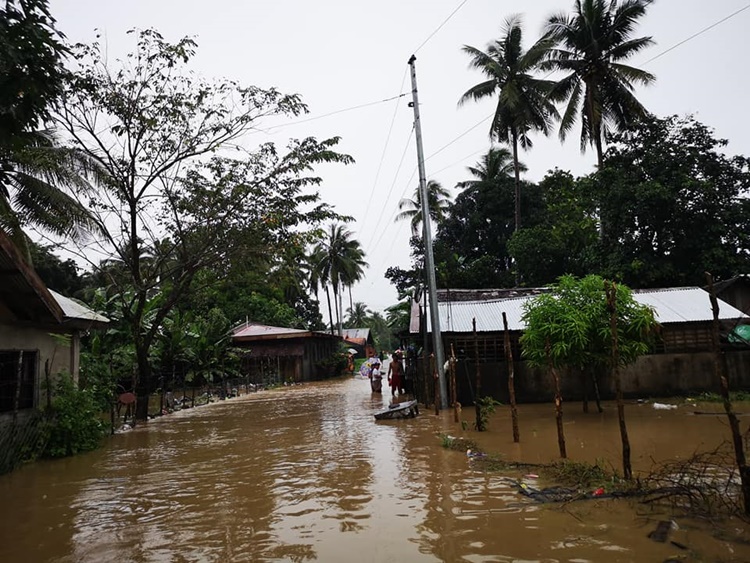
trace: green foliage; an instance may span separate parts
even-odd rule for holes
[[[601,215],[605,225],[603,274],[638,287],[666,287],[704,284],[704,271],[710,271],[721,280],[746,272],[750,266],[750,239],[746,236],[750,229],[750,207],[746,195],[750,187],[750,160],[741,156],[727,156],[722,152],[727,142],[714,137],[711,130],[691,117],[674,117],[661,118],[647,117],[626,134],[615,136],[606,154],[604,167],[590,185],[601,202]]]
[[[67,53],[62,36],[55,28],[55,21],[50,14],[47,0],[7,0],[0,9],[0,154],[12,137],[30,128],[36,128],[41,120],[48,120],[50,109],[62,90],[64,77],[63,60]]]
[[[600,276],[591,275],[581,279],[565,275],[551,288],[551,292],[539,295],[525,304],[524,318],[527,328],[521,338],[523,356],[533,365],[546,366],[548,350],[554,367],[572,366],[607,365],[611,362],[612,335],[604,281]],[[620,283],[616,286],[617,328],[620,365],[628,365],[648,351],[658,326],[651,308],[641,305],[634,300],[630,289]]]
[[[651,0],[631,0],[619,3],[615,0],[581,0],[576,2],[572,14],[559,13],[551,16],[546,25],[545,34],[554,44],[541,68],[546,71],[558,71],[565,74],[555,85],[551,93],[552,100],[567,102],[560,124],[560,136],[563,140],[579,119],[581,124],[580,144],[583,151],[589,144],[595,147],[600,168],[603,154],[602,145],[613,132],[628,129],[633,122],[647,113],[633,93],[636,84],[649,85],[656,77],[624,62],[654,43],[650,37],[633,37],[637,23],[645,14]]]
[[[495,411],[496,406],[503,404],[489,396],[477,397],[476,402],[479,407],[479,424],[475,423],[475,429],[479,431],[486,431],[488,426],[489,420],[491,416]]]
[[[63,457],[97,448],[100,444],[105,431],[105,426],[100,417],[101,411],[97,402],[95,392],[91,389],[79,389],[68,374],[60,374],[54,389],[51,410],[52,423],[50,429],[50,436],[43,454],[48,457]]]
[[[346,354],[339,352],[319,361],[315,365],[318,378],[326,378],[335,377],[341,375],[346,368],[347,360]]]
[[[615,477],[606,471],[603,466],[603,462],[598,460],[593,464],[568,460],[559,460],[543,468],[545,476],[557,483],[571,487],[584,490],[589,490],[597,488],[611,486]]]

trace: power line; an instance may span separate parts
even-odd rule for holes
[[[431,154],[425,158],[425,161],[435,156],[444,150],[477,127],[481,125],[494,116],[494,113],[484,118],[456,137],[436,151]]]
[[[742,8],[714,23],[706,27],[658,54],[641,64],[646,65],[682,45],[699,36],[733,17],[750,8],[750,4],[747,4]]]
[[[414,127],[412,127],[403,152],[392,183],[382,206],[377,220],[376,225],[380,223],[389,200],[405,157],[408,151],[412,136],[414,133]],[[374,238],[374,233],[366,246],[369,250]],[[374,228],[372,232],[376,232]]]
[[[443,26],[468,2],[468,0],[463,0],[439,26],[412,52],[414,53],[418,52]]]
[[[389,143],[400,104],[396,103],[393,114],[380,160],[367,204],[364,209],[364,216],[361,222],[360,229],[364,230],[368,215],[367,210],[369,209],[375,194],[376,188]],[[399,91],[402,91],[407,75],[408,67],[405,67]],[[401,98],[400,94],[397,98]]]
[[[408,91],[389,98],[361,104],[333,111],[325,114],[304,119],[272,126],[265,128],[266,131],[309,122],[328,117],[342,113],[389,102],[405,96],[409,94]]]

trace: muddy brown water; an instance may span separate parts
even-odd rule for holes
[[[439,416],[424,410],[414,420],[374,421],[373,414],[389,403],[390,397],[370,394],[368,381],[359,377],[252,394],[172,414],[113,438],[100,450],[68,459],[34,463],[0,478],[0,562],[244,562],[267,561],[378,562],[458,561],[463,562],[660,562],[673,558],[682,561],[750,561],[750,527],[734,519],[716,523],[680,518],[671,538],[689,549],[647,539],[648,532],[670,515],[628,500],[598,499],[565,504],[538,504],[518,493],[517,475],[485,473],[463,453],[441,448],[440,433],[475,438],[486,451],[501,452],[510,459],[542,463],[558,457],[553,405],[523,405],[520,409],[521,444],[513,445],[508,407],[499,407],[485,434],[461,430],[447,410]],[[728,427],[721,416],[694,416],[690,406],[662,412],[649,405],[628,405],[626,413],[636,471],[647,471],[655,459],[684,458],[696,451],[711,449],[728,438]],[[620,445],[615,406],[606,403],[604,414],[582,414],[580,404],[566,404],[565,427],[569,456],[573,460],[609,460],[618,467]],[[466,407],[462,417],[471,424],[475,411]],[[741,418],[745,430],[750,417]]]

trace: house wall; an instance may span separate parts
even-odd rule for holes
[[[78,377],[78,362],[73,360],[75,348],[60,342],[51,336],[49,330],[41,328],[26,327],[15,325],[0,324],[0,350],[15,350],[34,351],[38,352],[38,359],[35,378],[35,406],[41,405],[44,393],[42,386],[44,379],[44,368],[46,361],[50,360],[51,374],[55,375],[65,371],[72,374],[76,382]]]
[[[685,395],[707,391],[719,392],[719,385],[714,372],[714,356],[709,352],[649,355],[641,357],[632,365],[621,371],[622,388],[626,398],[653,398]],[[524,361],[515,363],[514,377],[517,402],[544,402],[553,398],[553,386],[546,369],[533,368]],[[481,365],[482,395],[489,394],[504,403],[509,403],[508,386],[508,371],[505,362],[489,362]],[[728,350],[724,355],[731,390],[750,389],[750,351]],[[561,373],[562,396],[565,401],[578,401],[583,399],[585,389],[590,401],[594,398],[591,376],[583,379],[580,374]],[[457,364],[457,382],[459,402],[470,405],[473,401],[473,390],[476,386],[476,370],[474,362],[460,359]],[[599,387],[602,399],[615,399],[615,384],[609,373],[600,374]]]

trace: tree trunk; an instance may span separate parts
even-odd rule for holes
[[[579,375],[582,388],[582,392],[583,398],[582,403],[583,413],[589,413],[588,396],[588,377],[587,379],[584,366],[580,366],[580,371]]]
[[[520,439],[514,381],[514,360],[511,345],[506,313],[504,311],[502,314],[504,330],[504,345],[506,358],[506,362],[508,367],[508,386],[511,409],[513,439],[514,443],[518,443]]]
[[[555,395],[554,399],[555,403],[558,443],[560,455],[563,459],[567,458],[563,424],[563,415],[562,400],[559,375],[552,361],[549,339],[546,342],[546,352],[549,372],[553,380]]]
[[[327,301],[327,305],[329,314],[330,329],[332,337],[335,333],[335,331],[331,306],[330,292],[326,284],[325,289]]]
[[[138,370],[138,374],[135,387],[136,401],[135,416],[133,421],[135,425],[139,421],[146,421],[148,418],[148,409],[151,375],[151,366],[148,357],[148,347],[141,341],[137,341],[135,346]]]
[[[730,400],[728,380],[725,371],[723,355],[720,348],[719,335],[719,305],[715,294],[712,275],[707,272],[706,276],[713,315],[712,338],[712,350],[714,354],[715,373],[719,382],[724,407],[728,420],[732,436],[736,462],[739,470],[745,515],[750,515],[750,469],[747,465],[739,422]]]
[[[521,225],[521,192],[520,175],[518,155],[518,136],[515,127],[512,131],[513,155],[515,180],[514,199],[514,217],[515,221],[514,232],[520,231]],[[518,269],[518,262],[515,260],[515,265],[516,269],[515,274],[515,285],[519,287],[521,278],[520,272]]]
[[[619,426],[622,444],[623,477],[627,480],[632,480],[632,470],[630,456],[630,444],[625,421],[624,406],[619,367],[619,354],[617,320],[616,293],[616,286],[613,282],[606,285],[607,303],[610,314],[610,324],[612,353],[611,351],[612,374],[615,384]]]
[[[472,321],[475,352],[476,383],[475,399],[476,425],[477,431],[483,431],[485,430],[481,415],[480,397],[481,387],[481,372],[479,360],[479,350],[478,335],[476,329],[476,320],[474,317]]]

